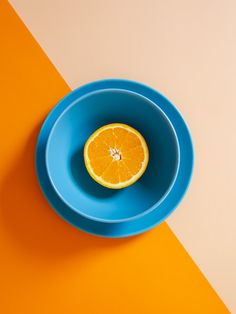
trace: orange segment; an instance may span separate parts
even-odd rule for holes
[[[123,158],[125,161],[128,160],[135,160],[141,162],[143,162],[145,158],[145,154],[142,146],[135,146],[137,147],[129,148],[127,146],[127,149],[122,149],[123,153]]]
[[[92,159],[90,162],[90,164],[93,170],[95,175],[97,176],[101,176],[107,169],[112,162],[113,161],[111,156],[108,156],[104,157],[100,157],[102,158],[97,157],[96,159]]]
[[[125,140],[128,133],[129,133],[126,129],[120,128],[119,129],[118,127],[113,129],[113,133],[115,137],[115,144],[117,147],[121,147]]]
[[[88,148],[88,156],[90,160],[98,158],[101,158],[102,156],[107,157],[107,154],[109,150],[109,146],[106,144],[96,139],[93,141],[92,141]]]
[[[104,143],[110,147],[114,147],[115,145],[116,138],[115,135],[114,135],[112,130],[107,129],[107,131],[105,128],[105,130],[101,132],[98,138],[96,138],[99,143],[103,142]]]
[[[116,161],[112,161],[111,163],[104,172],[101,176],[104,182],[107,182],[107,184],[118,184],[120,182],[119,169],[118,163]]]
[[[149,155],[147,145],[141,134],[133,128],[127,125],[118,123],[114,123],[102,127],[92,134],[85,145],[84,152],[85,165],[92,178],[100,184],[109,188],[118,189],[126,187],[137,181],[142,175],[147,167]]]
[[[142,143],[138,136],[137,135],[131,132],[129,132],[125,138],[123,143],[122,144],[122,149],[123,147],[125,151],[128,150],[129,150],[138,146],[142,147]]]
[[[142,163],[138,161],[134,162],[131,160],[127,160],[126,159],[125,164],[127,168],[130,172],[133,176],[134,175],[138,172],[142,165]]]
[[[129,180],[131,179],[133,175],[132,173],[127,166],[126,163],[122,162],[119,165],[119,169],[120,181],[124,182]]]

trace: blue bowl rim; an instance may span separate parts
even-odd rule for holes
[[[99,222],[104,223],[121,223],[138,219],[154,210],[162,203],[169,194],[173,187],[175,183],[178,174],[180,161],[180,151],[178,139],[176,132],[170,120],[163,110],[154,102],[147,97],[137,92],[132,91],[127,89],[117,88],[101,88],[89,92],[77,98],[68,105],[66,107],[58,116],[54,122],[49,134],[46,145],[45,155],[46,163],[46,169],[50,183],[60,199],[67,207],[76,213],[88,219]],[[100,93],[105,91],[121,91],[130,94],[136,95],[141,98],[146,99],[147,103],[160,113],[168,123],[168,127],[172,130],[177,150],[177,160],[174,175],[168,188],[161,198],[153,205],[139,214],[127,218],[115,219],[105,219],[90,215],[86,214],[78,209],[74,207],[70,204],[64,198],[58,190],[53,181],[50,174],[48,162],[48,148],[53,132],[60,120],[64,115],[68,111],[81,100],[90,96],[94,94]],[[108,80],[101,80],[99,81],[95,81],[81,86],[77,88],[69,93],[59,101],[56,105],[49,113],[45,120],[44,124],[51,114],[55,107],[56,107],[67,99],[67,97],[71,96],[77,92],[80,89],[88,85],[99,82],[106,81]],[[118,79],[110,79],[115,81]],[[128,79],[123,81],[129,81]],[[135,82],[139,84],[141,83]]]

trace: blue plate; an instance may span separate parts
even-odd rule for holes
[[[171,102],[158,92],[142,84],[136,82],[125,80],[116,79],[112,80],[106,80],[94,82],[81,87],[69,94],[63,99],[59,103],[49,114],[43,125],[39,135],[36,151],[36,169],[39,182],[44,194],[51,205],[62,218],[78,228],[91,234],[108,237],[125,237],[141,233],[149,229],[163,221],[176,207],[184,195],[190,182],[193,166],[193,149],[190,134],[186,125],[182,117],[175,107],[171,103]],[[148,212],[144,215],[139,216],[135,219],[122,222],[107,223],[91,220],[75,211],[71,210],[63,200],[58,195],[52,185],[47,172],[45,154],[49,135],[56,121],[65,110],[69,106],[76,100],[92,92],[107,89],[118,89],[136,93],[145,97],[157,105],[167,115],[175,130],[179,144],[179,151],[180,157],[178,174],[171,190],[163,201],[154,209]]]

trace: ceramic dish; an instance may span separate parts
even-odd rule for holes
[[[166,98],[156,91],[140,83],[124,80],[105,80],[88,84],[74,91],[65,98],[51,111],[42,128],[39,136],[36,153],[36,165],[38,178],[42,189],[46,197],[56,211],[66,220],[80,229],[93,234],[110,237],[123,237],[137,234],[149,229],[164,220],[176,207],[184,195],[189,183],[191,177],[193,164],[193,151],[191,138],[187,127],[183,119],[180,114],[176,109]],[[134,219],[121,222],[120,221],[108,223],[90,219],[76,211],[71,209],[65,201],[59,196],[48,175],[46,157],[46,153],[49,137],[56,122],[63,112],[74,102],[79,98],[94,92],[102,91],[111,89],[116,89],[141,95],[160,108],[164,113],[173,126],[179,143],[179,154],[178,173],[169,191],[160,203],[143,215],[139,215]]]
[[[89,219],[107,223],[122,222],[138,218],[157,207],[169,193],[175,181],[179,164],[179,147],[176,134],[169,120],[162,110],[151,101],[139,94],[126,90],[109,88],[91,92],[81,97],[77,97],[63,112],[56,120],[49,134],[46,149],[46,167],[50,181],[56,192],[68,208]],[[128,124],[141,132],[147,142],[149,150],[149,164],[143,176],[134,184],[128,188],[117,190],[108,189],[95,182],[89,175],[85,166],[83,155],[84,145],[89,136],[97,129],[104,125],[117,122]],[[73,92],[76,97],[79,90]],[[67,102],[67,97],[61,102]]]

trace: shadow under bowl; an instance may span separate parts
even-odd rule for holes
[[[46,148],[46,165],[49,178],[53,187],[63,202],[72,210],[89,219],[109,223],[116,223],[134,219],[156,208],[165,198],[171,190],[177,175],[180,157],[177,137],[172,125],[167,117],[159,107],[151,101],[137,93],[119,89],[106,89],[90,93],[74,101],[57,119],[50,133]],[[129,187],[119,190],[114,190],[101,186],[92,179],[86,169],[83,156],[84,144],[92,133],[100,127],[110,123],[125,123],[137,129],[144,137],[148,145],[150,158],[148,166],[143,176],[134,184]]]

